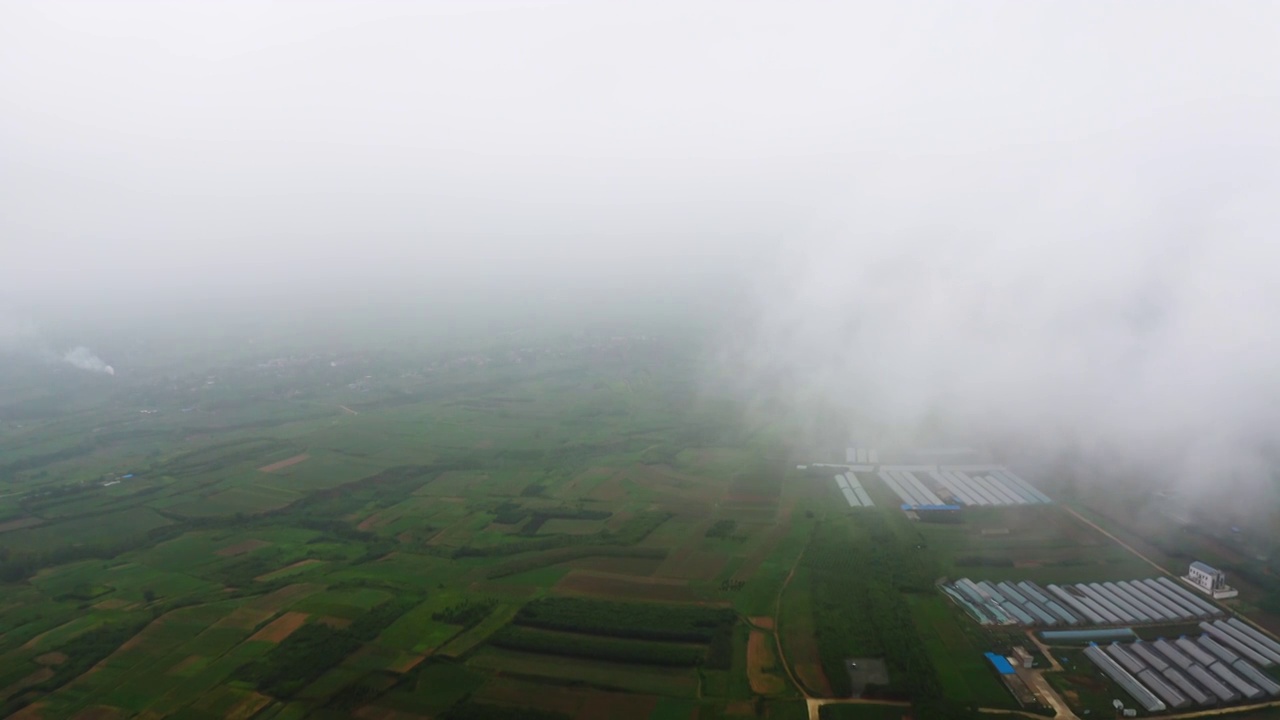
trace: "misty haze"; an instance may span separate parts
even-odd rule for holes
[[[1180,716],[1201,711],[1246,720],[1280,716],[1280,240],[1280,4],[1255,2],[516,2],[13,2],[0,5],[0,717],[35,718],[774,719]]]

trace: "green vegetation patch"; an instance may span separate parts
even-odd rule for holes
[[[1015,709],[1019,707],[1012,695],[998,679],[993,669],[982,654],[990,648],[978,646],[966,631],[969,624],[954,614],[953,609],[943,597],[936,595],[911,595],[907,599],[920,634],[933,661],[945,696],[954,701],[977,706]]]

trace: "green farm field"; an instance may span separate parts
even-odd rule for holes
[[[981,629],[935,589],[947,576],[1065,582],[1140,576],[1144,562],[1059,508],[974,509],[958,524],[913,523],[872,475],[863,480],[877,507],[849,510],[825,473],[795,469],[801,459],[778,429],[745,423],[741,406],[692,393],[699,365],[676,345],[620,331],[565,340],[528,338],[522,343],[433,355],[314,354],[280,359],[228,358],[181,381],[126,378],[66,419],[22,419],[39,394],[3,410],[4,492],[0,492],[0,712],[21,718],[130,717],[340,718],[803,718],[808,698],[845,698],[853,692],[845,658],[878,658],[888,670],[887,683],[861,689],[870,702],[911,703],[918,717],[964,717],[975,708],[1019,709],[981,656],[1018,640],[1006,629]],[[828,705],[822,717],[894,717],[903,705]],[[139,396],[153,412],[136,413]]]

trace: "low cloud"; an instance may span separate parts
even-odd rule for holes
[[[1075,473],[1103,481],[1137,481],[1209,495],[1232,489],[1273,492],[1275,428],[1280,427],[1280,332],[1280,285],[1272,277],[1280,262],[1280,244],[1269,237],[1280,224],[1280,209],[1266,199],[1280,193],[1280,173],[1254,173],[1246,183],[1192,155],[1172,164],[1180,149],[1158,143],[1144,149],[1136,136],[1075,144],[1047,154],[997,153],[964,161],[919,160],[881,169],[849,194],[846,204],[791,242],[761,286],[748,330],[722,354],[720,373],[767,418],[788,416],[797,444],[827,443],[836,427],[870,443],[904,445],[950,439],[1046,459],[1071,458]]]
[[[73,366],[83,370],[114,375],[114,369],[90,350],[82,346],[77,346],[63,355],[63,360]]]

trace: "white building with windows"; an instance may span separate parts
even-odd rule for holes
[[[1195,561],[1190,564],[1188,574],[1180,579],[1207,595],[1219,599],[1234,597],[1238,595],[1238,591],[1226,584],[1224,573],[1202,562]]]

